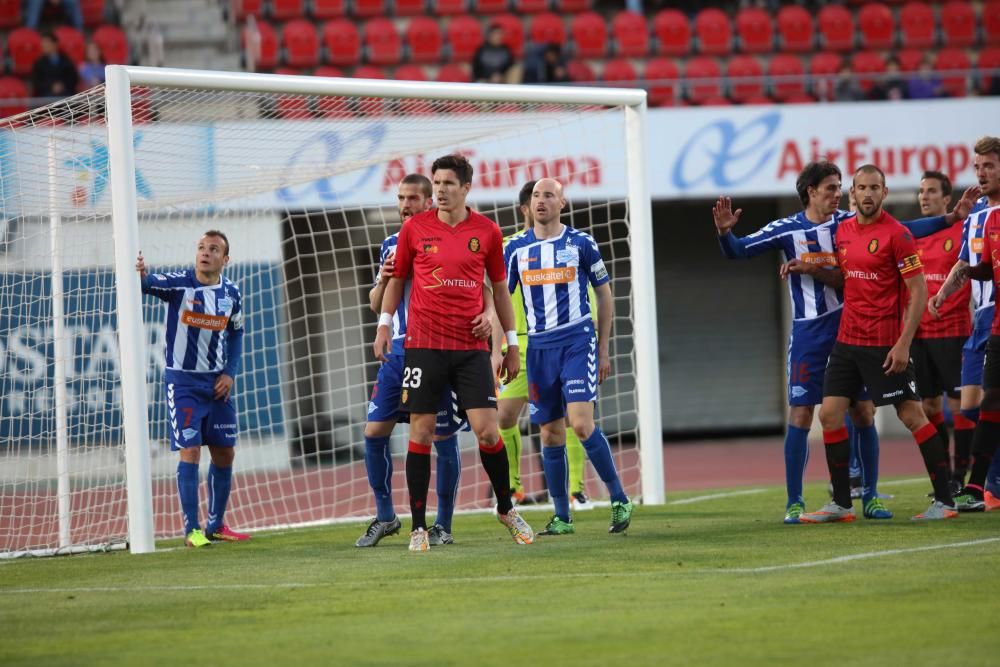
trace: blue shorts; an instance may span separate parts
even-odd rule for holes
[[[236,445],[238,429],[236,413],[231,397],[223,401],[214,398],[214,385],[217,375],[208,373],[188,374],[166,371],[164,380],[170,426],[171,451],[206,445],[231,447]]]
[[[840,318],[839,313],[831,313],[826,316],[810,320],[799,320],[793,322],[790,335],[787,362],[788,390],[788,405],[793,406],[814,406],[822,403],[826,370],[836,339],[839,328]],[[855,400],[871,400],[866,389],[862,389]]]
[[[976,328],[966,341],[962,349],[961,386],[981,386],[983,382],[983,374],[987,343],[990,337],[991,328]]]
[[[368,422],[409,422],[409,412],[399,411],[402,385],[403,370],[405,366],[403,354],[388,354],[386,362],[380,366],[375,384],[372,390],[367,416]],[[440,436],[450,436],[461,430],[469,430],[464,413],[459,410],[456,395],[447,387],[442,396],[436,419],[436,434]],[[402,345],[400,340],[398,348],[402,351]]]
[[[531,422],[537,424],[544,424],[564,418],[566,414],[565,404],[577,402],[596,402],[598,383],[597,338],[592,333],[590,337],[581,336],[562,345],[551,347],[537,346],[529,341],[527,352],[527,375]]]

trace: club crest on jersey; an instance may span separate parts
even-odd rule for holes
[[[218,310],[225,311],[231,309],[233,302],[230,298],[223,298],[218,300],[216,305]]]
[[[878,249],[879,246],[878,239],[872,239],[868,245],[868,252],[873,255]]]
[[[949,238],[944,241],[944,243],[943,248],[945,252],[950,252],[954,245],[953,239]]]
[[[556,262],[565,263],[569,265],[574,265],[579,263],[579,252],[577,248],[569,245],[565,249],[556,251]]]
[[[438,254],[439,250],[438,246],[433,244],[423,244],[423,251],[428,254]]]
[[[479,252],[481,246],[478,238],[474,237],[469,240],[468,248],[471,252],[475,253]]]

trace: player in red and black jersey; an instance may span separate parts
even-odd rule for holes
[[[410,551],[425,551],[429,548],[425,514],[430,475],[430,454],[441,391],[450,384],[479,442],[481,459],[496,496],[498,516],[518,544],[531,544],[534,534],[511,503],[508,459],[498,430],[495,380],[497,373],[491,362],[489,344],[472,334],[472,319],[483,311],[483,280],[485,274],[492,284],[496,314],[507,334],[508,350],[502,361],[502,374],[512,379],[519,373],[519,355],[512,302],[506,284],[501,231],[496,223],[464,205],[472,182],[472,166],[463,156],[449,155],[433,161],[432,182],[438,208],[413,216],[401,229],[397,245],[394,274],[384,293],[374,353],[382,361],[391,346],[391,325],[406,279],[412,279],[400,409],[410,412],[410,443],[405,467],[413,522]]]
[[[855,172],[851,190],[859,209],[856,216],[841,223],[836,236],[837,255],[844,277],[844,305],[838,336],[827,367],[820,416],[823,427],[826,457],[834,489],[834,500],[816,512],[801,515],[802,523],[854,521],[850,491],[849,468],[850,446],[843,415],[862,386],[866,385],[876,405],[893,404],[901,421],[914,435],[934,486],[935,499],[930,508],[914,519],[943,519],[958,516],[952,501],[947,453],[934,425],[926,417],[917,394],[914,368],[910,358],[910,346],[926,306],[927,287],[911,233],[881,208],[886,193],[884,173],[874,165],[864,165]],[[904,308],[907,292],[910,303]]]

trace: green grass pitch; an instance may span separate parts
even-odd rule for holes
[[[957,520],[921,525],[908,518],[926,507],[926,482],[883,486],[897,497],[886,502],[898,517],[892,521],[820,526],[782,526],[783,491],[774,488],[685,504],[676,501],[710,492],[675,494],[665,507],[638,507],[628,536],[608,536],[606,508],[578,514],[576,535],[538,539],[533,546],[516,546],[492,515],[459,515],[455,522],[456,544],[411,555],[404,535],[387,538],[375,549],[354,548],[362,523],[255,535],[251,543],[214,545],[197,551],[178,548],[179,541],[160,543],[158,553],[139,557],[121,553],[0,562],[0,665],[268,665],[599,665],[842,666],[994,665],[1000,663],[1000,514],[964,515]],[[548,517],[528,510],[525,515],[538,531]],[[812,485],[806,498],[825,500],[825,489]]]

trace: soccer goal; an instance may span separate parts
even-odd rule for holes
[[[469,205],[498,221],[506,236],[521,228],[516,196],[524,182],[550,175],[563,181],[569,202],[563,221],[595,236],[610,272],[615,304],[611,378],[602,385],[597,417],[608,436],[628,493],[651,505],[664,501],[657,331],[652,235],[644,143],[644,90],[395,82],[110,66],[106,85],[0,122],[0,256],[0,555],[45,554],[127,547],[137,553],[153,551],[156,539],[182,535],[163,381],[165,328],[163,303],[142,295],[134,267],[140,249],[152,273],[193,267],[197,239],[208,229],[223,230],[231,242],[231,262],[224,272],[242,291],[245,327],[243,364],[234,389],[240,435],[227,523],[244,530],[366,519],[374,511],[363,460],[363,432],[377,363],[370,352],[377,319],[367,305],[383,238],[399,230],[396,185],[409,172],[428,174],[432,159],[454,151],[468,156],[475,170]],[[461,437],[463,469],[457,509],[486,511],[492,504],[471,433]],[[407,426],[399,425],[394,435],[396,507],[407,508],[402,462]],[[526,443],[523,467],[527,490],[542,490],[535,448]],[[601,499],[605,489],[588,465],[587,493]]]

